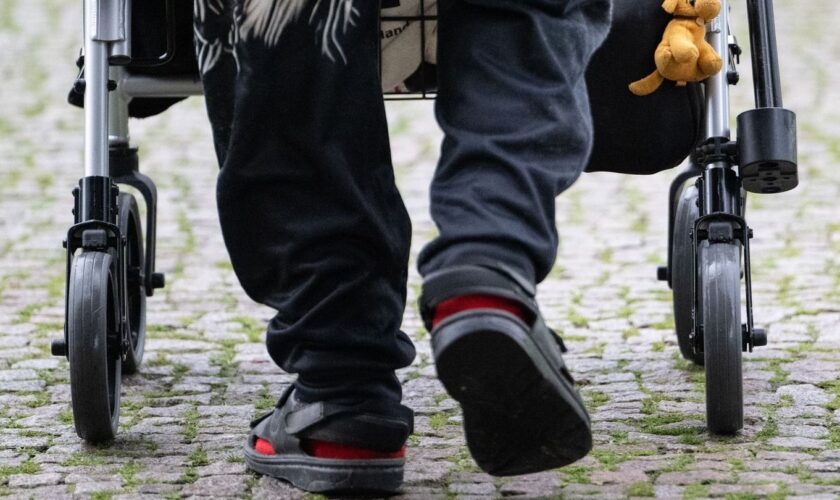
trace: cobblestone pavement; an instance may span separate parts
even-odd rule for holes
[[[634,497],[837,498],[840,491],[840,297],[840,177],[832,171],[840,153],[840,81],[833,62],[840,58],[839,3],[826,0],[777,0],[787,104],[799,113],[803,186],[789,194],[752,198],[750,219],[754,228],[755,308],[759,324],[768,328],[772,345],[745,357],[746,427],[733,438],[714,438],[704,430],[703,373],[680,359],[674,337],[669,290],[653,277],[665,254],[665,195],[672,173],[637,179],[607,174],[587,175],[557,203],[562,242],[557,267],[541,289],[541,303],[549,321],[562,331],[572,352],[568,358],[593,416],[596,444],[592,455],[571,467],[526,477],[498,479],[479,473],[463,443],[458,406],[436,381],[426,334],[415,312],[419,278],[412,274],[404,326],[417,342],[419,355],[414,365],[402,372],[407,404],[417,411],[416,434],[412,437],[404,493],[412,498],[501,496],[615,498]],[[48,342],[62,332],[64,268],[61,240],[71,221],[71,189],[81,174],[82,114],[64,103],[79,41],[79,2],[2,0],[0,4],[0,333],[0,493],[32,498],[77,497],[116,498],[211,496],[296,498],[304,496],[281,483],[246,472],[240,453],[249,418],[271,406],[291,378],[272,365],[262,345],[263,325],[272,312],[250,302],[238,286],[221,240],[214,203],[215,162],[201,99],[192,99],[160,117],[133,124],[133,134],[141,148],[143,170],[156,180],[160,189],[159,268],[168,274],[168,286],[149,301],[147,358],[141,374],[125,379],[120,437],[109,447],[89,447],[76,437],[69,408],[68,363],[48,355]],[[435,232],[427,214],[427,187],[440,138],[428,103],[398,103],[389,106],[398,179],[415,222],[414,254]],[[747,74],[733,101],[742,109],[751,103],[750,79]],[[742,2],[736,2],[735,19],[746,28]]]

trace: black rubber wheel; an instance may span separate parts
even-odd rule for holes
[[[73,414],[77,433],[82,438],[92,443],[107,442],[116,435],[119,417],[121,374],[121,363],[116,282],[112,257],[105,252],[85,251],[74,257],[71,267],[68,303],[68,353]]]
[[[702,353],[696,353],[694,349],[694,342],[692,338],[695,326],[695,283],[694,279],[696,271],[694,258],[695,252],[695,245],[691,235],[695,221],[699,218],[698,193],[696,186],[689,184],[678,199],[675,218],[672,254],[672,266],[671,271],[675,327],[679,348],[683,358],[702,366],[704,361]]]
[[[119,225],[121,233],[127,237],[126,260],[127,275],[126,280],[126,287],[127,309],[126,313],[127,325],[131,346],[128,350],[122,366],[123,374],[133,374],[138,371],[143,359],[146,333],[146,291],[143,277],[144,265],[144,256],[142,232],[138,206],[133,194],[121,193],[118,200],[119,210]]]
[[[743,341],[740,298],[741,294],[741,249],[739,244],[724,243],[710,244],[704,242],[700,248],[698,265],[701,280],[702,306],[701,318],[703,327],[706,385],[707,426],[710,432],[716,434],[733,434],[743,427],[743,392],[742,361]]]

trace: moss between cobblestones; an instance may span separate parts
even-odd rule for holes
[[[49,369],[42,370],[36,370],[39,379],[45,382],[48,386],[58,384],[65,384],[69,383],[69,372],[65,371],[60,371]]]
[[[788,394],[783,394],[785,395],[780,396],[779,403],[775,407],[779,408],[793,407],[795,402],[793,396]]]
[[[771,493],[767,496],[767,500],[783,500],[790,496],[791,492],[788,484],[784,483],[780,483],[775,493]]]
[[[567,319],[574,327],[579,328],[589,328],[589,323],[588,318],[582,315],[574,308],[570,308],[567,312]]]
[[[173,325],[161,324],[147,324],[146,330],[147,334],[152,333],[152,334],[157,333],[164,333],[168,334],[177,330],[177,327]]]
[[[686,486],[683,495],[683,499],[689,500],[690,499],[709,497],[709,487],[707,484],[699,483],[695,483]]]
[[[184,428],[183,435],[185,443],[192,443],[198,433],[199,414],[197,408],[194,406],[184,412],[183,416],[184,422]]]
[[[568,270],[564,266],[557,264],[555,264],[550,273],[548,277],[550,279],[563,279],[567,277]]]
[[[833,449],[840,449],[840,426],[834,424],[829,420],[828,427],[829,425],[829,447]]]
[[[693,454],[687,453],[683,453],[677,455],[672,463],[659,471],[660,473],[669,472],[682,472],[687,470],[689,466],[696,462],[696,458]]]
[[[30,408],[36,408],[44,406],[51,403],[51,397],[49,393],[45,391],[39,391],[41,392],[23,393],[18,393],[21,395],[31,395],[35,399],[25,402],[24,405]]]
[[[255,403],[255,417],[261,415],[274,407],[277,403],[277,399],[270,391],[267,383],[264,383],[258,394],[258,397]]]
[[[570,335],[564,334],[562,331],[558,331],[558,334],[563,338],[564,342],[585,342],[589,337],[582,335]]]
[[[439,430],[448,425],[450,425],[449,421],[451,418],[459,413],[456,408],[451,410],[446,410],[436,413],[429,417],[429,426],[435,431]]]
[[[629,228],[633,232],[639,235],[645,235],[649,230],[649,226],[650,220],[647,214],[642,213],[633,221]]]
[[[136,474],[140,472],[144,469],[143,465],[133,460],[126,463],[119,469],[119,473],[123,480],[123,487],[128,490],[133,490],[141,482],[136,478]]]
[[[768,381],[772,384],[777,384],[775,386],[784,385],[788,378],[788,372],[781,368],[790,361],[787,360],[777,359],[767,359],[767,370],[774,373],[773,377]]]
[[[681,444],[696,446],[702,445],[705,441],[705,439],[701,432],[698,430],[695,434],[687,433],[681,435],[679,440]]]
[[[598,357],[602,357],[605,351],[606,346],[606,342],[599,342],[592,346],[581,352],[581,354],[588,355],[593,355]]]
[[[0,466],[0,484],[5,485],[8,483],[9,476],[16,474],[35,474],[41,472],[41,467],[36,463],[32,461],[32,455],[27,460],[16,466]]]
[[[480,470],[473,460],[467,447],[465,446],[460,446],[456,453],[446,458],[446,460],[454,464],[454,466],[450,474],[461,472],[479,472]]]
[[[96,452],[99,450],[93,450],[91,451],[83,451],[75,452],[62,462],[61,465],[66,467],[87,466],[105,465],[108,461],[106,457],[102,454]]]
[[[765,443],[771,439],[778,436],[778,425],[774,415],[770,414],[767,418],[766,422],[762,429],[756,434],[756,439],[763,443]]]
[[[642,413],[648,415],[653,415],[658,411],[659,403],[664,399],[661,393],[648,393],[649,397],[641,401],[642,406],[641,409]]]
[[[617,470],[619,464],[638,457],[655,455],[655,451],[649,450],[617,451],[613,448],[597,448],[592,451],[591,456],[597,460],[603,465],[605,470],[612,471]]]
[[[630,327],[623,332],[622,335],[623,340],[626,341],[630,339],[631,338],[640,336],[641,334],[639,329],[635,327]]]
[[[565,475],[563,481],[566,483],[587,484],[591,484],[589,477],[593,470],[592,468],[580,465],[570,465],[558,470]]]
[[[801,463],[788,466],[784,470],[785,473],[798,476],[796,477],[801,481],[806,481],[810,480],[812,476],[812,472]]]
[[[181,482],[189,484],[195,482],[198,478],[197,468],[203,466],[210,464],[206,451],[200,447],[187,456],[188,462],[187,467],[181,477]]]
[[[19,310],[18,311],[18,317],[16,322],[20,324],[26,323],[30,323],[32,315],[39,311],[41,309],[49,306],[53,304],[50,302],[37,302],[28,304]]]
[[[699,366],[688,360],[684,359],[681,355],[679,351],[674,350],[672,354],[672,359],[674,368],[694,374],[704,374],[704,367]]]
[[[727,462],[732,466],[732,470],[736,472],[741,472],[746,470],[746,466],[743,460],[739,459],[731,459]]]
[[[589,405],[592,410],[596,409],[600,406],[610,401],[610,396],[604,392],[596,391],[588,391],[583,394],[589,398]]]
[[[649,325],[649,328],[653,329],[662,330],[675,331],[675,324],[673,316],[669,315],[665,320],[655,323]]]
[[[597,287],[599,287],[605,285],[609,280],[611,276],[611,272],[607,270],[604,270],[598,277],[593,284]]]
[[[625,490],[625,494],[629,497],[652,497],[655,495],[653,485],[649,482],[640,481],[632,484]]]
[[[146,365],[150,367],[156,367],[165,366],[170,364],[166,353],[162,352],[158,352],[154,358],[148,359],[145,362]]]
[[[628,444],[632,442],[629,438],[629,432],[625,431],[615,431],[610,434],[611,442],[614,444],[618,444],[622,445],[624,444]]]
[[[671,436],[700,435],[703,431],[696,427],[673,427],[663,428],[663,426],[691,420],[702,420],[706,417],[702,415],[666,414],[646,416],[641,422],[641,429],[645,432],[650,434]]]
[[[74,423],[74,419],[72,410],[69,406],[59,411],[58,418],[61,423],[66,425],[70,425]]]
[[[236,353],[235,348],[240,342],[234,341],[223,341],[218,343],[223,347],[222,352],[210,358],[210,364],[219,367],[219,377],[230,377],[235,375],[239,363],[234,361]]]
[[[91,493],[90,500],[109,500],[113,498],[118,492],[114,491],[100,491]]]
[[[262,342],[262,337],[266,330],[266,325],[259,321],[247,316],[236,316],[230,319],[232,321],[241,324],[241,332],[247,335],[249,342],[256,343]]]
[[[612,262],[614,256],[614,252],[612,248],[607,247],[596,254],[596,258],[603,264],[608,264]]]
[[[219,260],[221,261],[217,261],[212,265],[217,269],[225,270],[232,271],[233,271],[233,266],[230,260]]]
[[[763,497],[761,496],[750,493],[728,493],[723,497],[727,500],[757,500]]]
[[[833,400],[824,406],[829,410],[832,411],[840,410],[840,381],[834,381],[824,382],[816,385],[821,388],[825,390],[835,397]]]

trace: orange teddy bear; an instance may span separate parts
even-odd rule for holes
[[[678,86],[683,86],[688,82],[702,81],[718,73],[722,67],[722,59],[712,46],[705,40],[705,24],[718,16],[721,6],[720,0],[665,0],[661,8],[675,17],[667,26],[662,40],[655,53],[656,70],[649,76],[630,85],[630,91],[637,96],[649,95],[658,89],[665,79],[676,81]]]

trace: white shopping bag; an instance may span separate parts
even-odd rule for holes
[[[392,0],[383,4],[381,30],[382,86],[384,92],[406,92],[404,81],[417,71],[423,62],[436,64],[437,42],[437,22],[433,20],[422,22],[418,20],[402,21],[385,20],[390,16],[437,16],[437,0]],[[423,39],[420,31],[425,27],[425,47],[421,47]],[[390,4],[399,4],[391,7]]]

